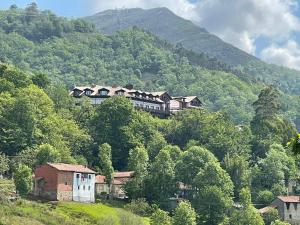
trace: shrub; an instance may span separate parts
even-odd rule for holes
[[[142,216],[150,216],[154,211],[156,207],[154,206],[150,206],[146,201],[144,198],[139,198],[141,199],[132,200],[131,203],[127,204],[124,208],[129,211],[135,214]]]

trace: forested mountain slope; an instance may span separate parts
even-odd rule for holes
[[[13,8],[9,10],[0,12],[0,55],[2,60],[14,64],[23,69],[30,71],[40,71],[48,74],[54,81],[63,82],[68,86],[75,84],[89,84],[93,83],[113,85],[114,84],[123,85],[131,83],[138,88],[149,90],[167,90],[173,95],[197,95],[203,100],[207,108],[214,111],[222,110],[232,117],[236,123],[249,122],[253,114],[252,103],[265,84],[249,77],[240,69],[236,69],[204,54],[199,54],[188,51],[180,46],[175,47],[142,30],[135,28],[119,32],[112,36],[103,35],[93,30],[93,26],[81,20],[68,20],[56,16],[48,11],[40,12],[36,10],[31,11]],[[287,117],[295,121],[299,111],[297,107],[299,100],[296,96],[283,95],[284,100],[289,103],[284,110]],[[253,71],[256,67],[251,67]]]
[[[85,18],[86,20],[94,23],[99,30],[109,35],[113,34],[117,31],[127,29],[135,26],[147,30],[161,38],[175,44],[181,43],[185,48],[190,49],[199,53],[205,52],[212,57],[216,57],[227,63],[234,65],[243,64],[253,60],[258,60],[253,56],[248,54],[229,44],[224,42],[216,36],[211,34],[204,29],[195,25],[190,21],[184,19],[176,15],[166,8],[157,8],[146,10],[138,8],[132,8],[134,9],[113,10],[109,10],[95,14],[95,15]]]
[[[263,62],[251,55],[223,41],[216,36],[211,34],[204,29],[199,27],[191,22],[176,15],[166,8],[157,8],[146,10],[136,8],[132,9],[110,10],[101,12],[89,17],[83,19],[94,23],[97,29],[105,33],[111,35],[117,31],[127,29],[135,26],[147,30],[161,38],[175,44],[180,44],[187,49],[191,49],[198,53],[206,53],[211,57],[215,57],[220,60],[231,65],[236,66],[248,76],[277,86],[284,92],[296,94],[300,95],[300,72],[286,68],[268,64]]]

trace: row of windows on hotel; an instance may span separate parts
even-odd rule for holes
[[[153,109],[160,110],[160,107],[158,106],[154,106],[156,107],[147,105],[144,107],[144,105],[142,104],[135,103],[135,106],[141,108],[151,109],[155,110]]]
[[[155,100],[156,99],[155,96],[151,95],[135,93],[135,97],[140,97],[153,100],[153,99]],[[99,93],[101,96],[105,96],[108,95],[108,91],[106,90],[100,90]],[[85,90],[85,94],[86,96],[90,96],[92,93],[92,91],[90,90]],[[116,91],[117,95],[121,96],[125,94],[124,93],[123,91],[118,91],[117,93]],[[78,96],[81,93],[77,93]]]

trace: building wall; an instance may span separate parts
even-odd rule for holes
[[[95,191],[96,195],[101,195],[103,193],[107,193],[108,195],[109,191],[109,187],[108,185],[104,183],[105,184],[101,184],[97,183],[96,185],[95,183]]]
[[[59,171],[58,173],[58,177],[57,194],[57,199],[61,201],[72,201],[73,199],[72,192],[73,194],[73,172],[61,171]]]
[[[91,104],[94,105],[100,104],[108,98],[90,98],[91,100]]]
[[[112,185],[111,195],[112,193],[113,197],[118,198],[125,198],[126,196],[124,189],[124,186],[122,185]]]
[[[275,205],[278,207],[278,211],[280,216],[284,221],[288,222],[293,225],[300,225],[300,203],[285,203],[278,199],[276,199],[270,204]]]
[[[58,175],[58,171],[52,167],[48,165],[42,165],[35,170],[35,176],[34,191],[34,195],[42,197],[51,200],[57,200],[57,195]],[[39,182],[36,179],[41,177],[45,178]]]
[[[86,202],[95,202],[95,174],[79,173],[74,173],[73,178],[73,201]]]
[[[151,110],[153,106],[153,109],[159,110],[161,109],[160,107],[161,105],[157,103],[153,103],[141,101],[135,100],[131,100],[134,106],[146,108],[148,106]]]

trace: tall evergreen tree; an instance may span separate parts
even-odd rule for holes
[[[100,161],[100,167],[105,178],[106,183],[110,186],[112,184],[114,176],[113,173],[114,173],[114,169],[112,165],[112,158],[111,151],[111,147],[109,144],[105,143],[99,146],[99,154],[98,154]]]

